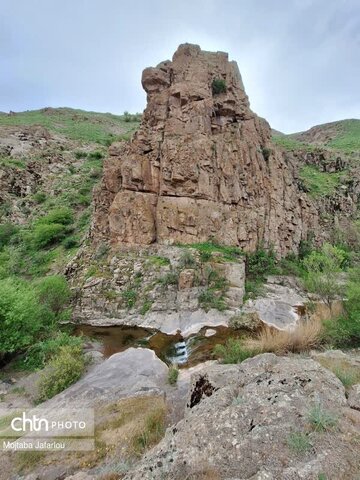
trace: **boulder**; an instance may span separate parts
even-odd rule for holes
[[[137,395],[161,394],[166,383],[168,367],[155,354],[152,350],[143,348],[128,348],[127,350],[113,355],[105,361],[98,365],[84,377],[64,391],[54,397],[41,406],[44,407],[50,407],[55,406],[61,408],[65,407],[69,404],[76,404],[82,407],[92,407],[96,404],[103,402],[109,403],[113,400],[125,397],[129,397]]]
[[[179,480],[185,478],[208,478],[240,480],[260,479],[313,480],[322,474],[329,478],[354,479],[359,466],[357,434],[360,423],[360,413],[347,407],[344,387],[336,376],[311,359],[293,357],[278,357],[272,354],[264,354],[245,361],[239,365],[211,365],[195,373],[192,378],[192,385],[189,392],[185,417],[175,426],[168,429],[164,438],[155,448],[145,455],[139,465],[126,475],[126,480],[139,480],[145,478]],[[336,427],[320,430],[315,428],[309,417],[316,407],[336,420]],[[305,451],[297,450],[291,441],[295,434],[307,439]]]

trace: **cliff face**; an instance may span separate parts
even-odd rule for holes
[[[299,189],[294,178],[294,165],[272,146],[269,124],[251,111],[236,62],[228,62],[228,54],[204,52],[196,45],[183,44],[175,53],[172,60],[144,70],[141,82],[147,94],[147,105],[140,128],[130,143],[114,143],[109,150],[109,157],[105,164],[103,181],[95,196],[95,218],[93,232],[94,236],[107,236],[114,244],[191,243],[213,239],[224,244],[238,245],[245,250],[254,250],[259,243],[271,244],[280,255],[297,250],[300,240],[306,238],[309,229],[317,228],[317,213],[305,195]],[[224,80],[219,89],[225,85],[226,90],[218,93],[214,90],[213,81]]]

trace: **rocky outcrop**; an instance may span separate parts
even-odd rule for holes
[[[321,476],[328,478],[354,479],[359,469],[358,444],[359,412],[347,405],[344,387],[334,374],[311,359],[280,357],[270,354],[263,354],[237,365],[212,365],[194,374],[189,394],[185,418],[174,427],[168,429],[165,437],[154,449],[145,456],[137,467],[124,478],[128,480],[138,480],[146,478],[179,480],[185,478],[244,479],[295,480],[312,480]],[[316,424],[317,419],[324,428]]]
[[[273,147],[269,125],[251,111],[236,62],[228,62],[228,54],[205,52],[195,45],[183,44],[175,53],[172,60],[144,70],[142,80],[148,101],[141,126],[130,143],[114,143],[109,150],[109,157],[105,165],[103,182],[96,195],[93,235],[96,239],[104,236],[116,244],[190,243],[214,239],[223,244],[238,245],[245,250],[254,250],[258,244],[273,245],[279,256],[297,250],[298,245],[317,224],[317,214],[305,194],[301,193],[295,181],[292,163]]]
[[[92,407],[100,403],[106,403],[123,398],[138,395],[157,395],[161,394],[166,382],[168,368],[165,363],[156,357],[155,353],[151,350],[143,348],[129,348],[125,351],[113,355],[105,361],[98,365],[82,379],[42,405],[45,408],[65,408],[69,405],[79,404],[83,408],[91,406]]]

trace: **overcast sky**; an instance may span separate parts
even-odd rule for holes
[[[180,43],[186,42],[199,44],[203,49],[228,51],[231,59],[237,61],[254,111],[268,120],[272,127],[288,133],[307,129],[313,125],[346,118],[360,118],[360,0],[103,0],[0,0],[0,111],[20,111],[48,106],[66,106],[88,110],[117,113],[143,111],[146,97],[140,83],[142,69],[170,58]]]

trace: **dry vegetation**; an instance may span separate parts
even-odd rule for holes
[[[267,352],[271,352],[279,354],[283,354],[288,352],[292,352],[296,353],[300,352],[307,351],[318,346],[321,341],[323,325],[320,319],[314,319],[299,323],[292,331],[283,331],[268,327],[261,330],[257,337],[250,339],[245,343],[245,347],[249,348],[261,353]]]

